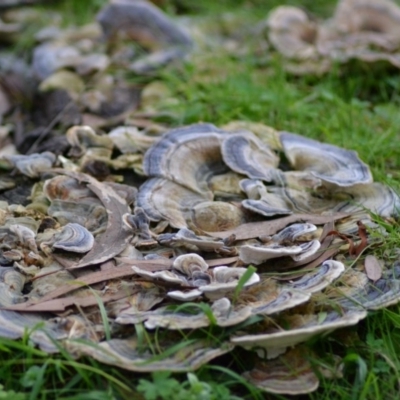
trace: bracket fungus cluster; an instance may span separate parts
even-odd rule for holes
[[[186,56],[193,48],[192,37],[147,0],[112,0],[99,12],[96,23],[77,29],[48,28],[38,32],[31,65],[16,63],[12,74],[0,56],[0,97],[15,103],[19,86],[36,82],[33,122],[43,127],[19,135],[19,128],[15,128],[14,143],[0,152],[0,337],[17,339],[29,332],[29,340],[46,352],[68,351],[75,357],[86,355],[102,362],[132,371],[144,372],[164,370],[181,372],[193,370],[226,353],[246,354],[248,371],[241,370],[243,377],[265,391],[286,394],[305,394],[318,388],[320,371],[307,360],[305,340],[357,324],[369,312],[400,302],[400,263],[380,260],[367,252],[381,241],[400,208],[400,197],[388,186],[374,181],[369,168],[358,156],[356,152],[255,123],[233,122],[221,128],[207,122],[170,129],[130,114],[137,105],[141,89],[128,83],[129,74],[146,74]],[[270,42],[290,60],[289,67],[299,72],[328,70],[333,62],[357,58],[367,61],[385,60],[397,66],[399,9],[389,0],[341,0],[332,20],[319,24],[298,8],[283,6],[269,14]],[[0,116],[19,127],[24,121],[14,121],[6,102],[0,100]],[[32,3],[36,0],[6,0],[5,4]],[[10,72],[14,91],[1,78]],[[9,33],[18,33],[18,26],[11,24]],[[136,51],[142,45],[147,54]]]
[[[331,18],[321,22],[314,19],[305,10],[292,6],[280,6],[272,10],[268,17],[267,24],[269,31],[269,40],[275,49],[287,59],[285,66],[287,70],[296,74],[315,73],[319,74],[329,71],[334,63],[345,63],[351,60],[358,60],[365,63],[384,62],[400,69],[400,8],[393,0],[340,0]]]
[[[134,371],[191,370],[238,347],[245,349],[253,361],[254,369],[243,373],[245,378],[264,390],[276,393],[299,394],[318,388],[318,374],[304,356],[304,342],[312,337],[357,324],[369,311],[400,302],[400,268],[381,263],[372,255],[363,256],[370,246],[379,245],[378,236],[385,233],[372,217],[377,215],[388,221],[398,213],[400,199],[391,188],[373,181],[370,170],[355,152],[293,134],[265,128],[259,136],[240,124],[231,124],[225,130],[210,124],[195,124],[174,129],[155,137],[120,127],[101,136],[86,126],[74,126],[66,133],[72,147],[69,155],[57,156],[50,152],[7,158],[5,163],[30,184],[30,194],[22,206],[1,202],[0,336],[16,339],[22,336],[25,329],[33,330],[29,340],[49,352],[56,352],[59,345],[77,356],[88,355],[100,361]],[[136,176],[130,167],[143,174],[137,184],[128,184],[110,173],[103,181],[87,173],[86,164],[100,159],[125,176]],[[182,331],[190,343],[160,360],[150,344],[140,342],[134,327],[142,323],[150,341],[156,334],[160,352],[182,341]],[[117,132],[130,133],[140,139],[140,145],[122,149]],[[99,299],[103,302],[111,329],[111,337],[107,337],[98,305]],[[218,342],[203,334],[205,329],[212,326],[220,332]],[[132,164],[118,162],[118,158],[137,155]],[[137,169],[138,160],[142,160],[142,167]],[[287,359],[293,369],[287,370]]]

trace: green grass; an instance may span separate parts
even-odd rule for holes
[[[175,126],[205,121],[221,125],[233,120],[241,120],[261,122],[279,129],[298,133],[357,151],[362,159],[371,166],[375,180],[387,183],[399,192],[400,163],[399,128],[400,79],[398,72],[358,65],[337,68],[322,78],[309,77],[297,78],[286,74],[282,68],[282,58],[273,54],[261,59],[252,55],[234,56],[220,52],[198,55],[177,70],[171,69],[162,72],[157,78],[168,87],[172,101],[161,102],[158,109],[164,113],[163,121]],[[283,396],[266,396],[239,377],[243,362],[249,354],[239,348],[233,355],[224,356],[222,363],[213,362],[197,371],[196,375],[176,374],[135,374],[101,364],[89,358],[75,360],[65,352],[52,356],[32,347],[26,337],[21,341],[0,339],[0,399],[97,399],[144,399],[161,398],[169,392],[160,391],[161,385],[175,394],[174,398],[187,398],[200,399],[200,393],[219,395],[218,399],[242,398],[255,399],[277,399]],[[368,318],[356,327],[310,342],[309,347],[328,357],[334,352],[344,358],[343,378],[334,380],[322,378],[321,388],[308,398],[315,399],[367,399],[380,400],[397,399],[400,386],[400,308],[396,306],[379,312],[371,312]],[[185,12],[207,15],[218,22],[222,10],[246,16],[249,21],[259,21],[266,16],[269,9],[282,1],[246,0],[202,1],[180,0],[165,2],[164,7],[168,12],[179,14]],[[56,8],[63,13],[64,24],[78,25],[88,21],[104,2],[103,0],[68,0],[60,3]],[[377,254],[392,263],[397,257],[395,250],[400,243],[397,224],[384,239],[384,245],[377,249]],[[331,0],[298,0],[290,3],[303,6],[321,17],[329,15],[335,2]],[[212,327],[203,336],[221,338],[222,331]],[[32,43],[27,38],[20,48],[25,48]],[[148,340],[138,326],[138,335]]]

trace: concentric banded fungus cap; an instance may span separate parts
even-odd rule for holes
[[[359,159],[356,152],[343,149],[333,145],[326,144],[291,133],[281,132],[281,140],[284,152],[286,156],[295,169],[300,170],[309,171],[315,176],[325,182],[328,182],[340,186],[347,187],[356,184],[372,183],[372,176],[368,166]]]
[[[45,152],[41,153],[36,153],[29,155],[20,155],[6,156],[5,158],[12,163],[14,167],[18,169],[21,173],[29,177],[34,178],[38,177],[42,172],[52,167],[56,160],[56,156],[50,152]]]
[[[299,254],[290,256],[292,257],[294,261],[303,261],[307,259],[316,253],[319,249],[321,245],[321,243],[317,240],[315,239],[308,242],[305,242],[298,245],[302,248],[302,250]]]
[[[243,373],[243,377],[257,387],[267,392],[279,394],[292,395],[298,395],[310,393],[317,389],[319,385],[319,381],[317,376],[313,370],[311,363],[306,359],[310,352],[307,348],[307,354],[303,348],[304,353],[296,347],[277,359],[267,361],[259,359],[252,370]]]
[[[169,180],[161,178],[153,178],[148,180],[140,187],[137,198],[137,206],[142,208],[151,221],[159,221],[163,220],[168,221],[171,226],[179,229],[188,227],[187,221],[190,220],[192,211],[194,206],[207,200],[202,196],[195,192]]]
[[[189,308],[188,312],[167,309],[169,307],[162,307],[153,311],[138,313],[131,318],[131,323],[137,323],[145,320],[145,326],[149,329],[154,329],[158,327],[166,328],[170,330],[193,329],[197,329],[209,326],[214,321],[217,325],[223,327],[235,325],[242,322],[251,316],[251,311],[250,307],[233,307],[227,298],[222,298],[215,301],[211,306],[211,310],[215,319],[211,321],[209,317],[205,314],[203,310],[197,308],[191,309]]]
[[[87,229],[80,225],[76,223],[70,223],[65,225],[60,233],[56,235],[56,240],[53,245],[53,248],[59,249],[72,252],[81,253],[85,253],[92,249],[94,242],[94,237]]]
[[[222,161],[220,146],[222,138],[226,133],[211,124],[198,124],[172,130],[164,134],[161,139],[157,142],[146,152],[143,162],[143,169],[146,175],[153,177],[162,177],[168,179],[204,196],[210,200],[214,197],[208,187],[208,181],[211,176],[225,172],[226,167]]]
[[[114,365],[127,370],[140,372],[169,371],[179,372],[192,371],[207,363],[213,359],[232,350],[233,346],[225,343],[216,347],[211,347],[210,342],[203,340],[198,340],[183,347],[182,346],[174,353],[158,361],[154,361],[154,355],[150,352],[143,352],[140,348],[137,338],[131,338],[129,339],[113,339],[101,342],[96,347],[92,343],[78,342],[70,342],[69,346],[80,354],[84,354],[94,358],[99,361],[107,364]],[[160,351],[164,352],[177,342],[174,341],[167,343],[161,343]]]
[[[189,253],[177,257],[174,261],[172,267],[175,269],[191,278],[195,278],[196,273],[204,273],[209,269],[208,265],[202,257],[195,253]]]
[[[192,286],[190,287],[208,284],[211,280],[210,276],[206,273],[209,267],[202,257],[194,253],[187,253],[189,254],[184,254],[176,258],[173,263],[173,271],[166,270],[162,271],[151,272],[136,266],[131,266],[135,273],[141,276],[152,279],[161,279],[167,282],[179,285],[184,287]],[[197,296],[201,294],[200,292]]]
[[[336,329],[357,324],[359,321],[367,316],[367,312],[363,310],[344,310],[340,314],[334,311],[327,312],[326,318],[320,323],[318,314],[302,315],[299,319],[299,315],[286,315],[285,319],[287,322],[287,330],[282,331],[274,326],[267,330],[263,327],[263,333],[231,337],[231,342],[249,349],[257,347],[262,347],[268,350],[273,350],[277,348],[284,348],[298,344],[324,332],[329,332]]]
[[[288,208],[286,204],[278,197],[272,194],[268,195],[260,200],[250,200],[252,199],[242,201],[243,207],[258,214],[262,215],[266,217],[271,217],[281,215],[287,215],[292,213],[292,210]]]
[[[273,46],[282,54],[288,58],[304,60],[312,58],[316,56],[316,50],[314,44],[316,38],[317,32],[316,24],[312,22],[304,11],[299,8],[290,6],[281,6],[274,9],[269,16],[267,22],[269,29],[269,39]]]
[[[212,277],[210,284],[199,287],[199,290],[208,298],[212,300],[216,300],[221,298],[234,291],[237,286],[240,279],[247,271],[248,268],[219,266],[212,269],[211,273]],[[247,287],[255,284],[260,281],[260,277],[257,273],[253,273],[243,286]]]
[[[252,308],[252,315],[271,315],[297,306],[306,302],[310,299],[311,294],[301,290],[286,288],[275,283],[275,282],[263,280],[261,283],[241,293],[239,300],[239,302]]]
[[[356,213],[366,209],[383,217],[395,216],[399,214],[400,206],[400,197],[389,187],[380,183],[373,183],[368,185],[356,185],[350,188],[344,190],[337,193],[348,196],[349,200],[345,202],[342,202],[335,207],[336,210],[348,213]]]
[[[164,271],[151,272],[134,265],[130,268],[138,275],[145,278],[149,278],[151,280],[161,279],[163,281],[179,285],[188,285],[187,280],[185,276],[176,274],[176,273],[168,270]]]
[[[56,199],[51,202],[51,205],[48,209],[48,215],[56,219],[61,225],[65,225],[68,223],[77,223],[94,232],[98,229],[107,224],[107,213],[104,207],[95,202],[91,204],[86,202],[78,201],[67,201]]]
[[[278,165],[280,159],[272,151],[255,136],[249,132],[244,133],[239,133],[228,136],[223,140],[221,148],[223,160],[233,171],[240,173],[254,179],[260,179],[270,183],[273,179],[275,169]]]
[[[239,247],[239,259],[246,264],[253,264],[258,265],[270,259],[299,254],[302,250],[300,246],[283,246],[276,244],[274,245],[264,246],[257,244],[246,244]]]
[[[330,300],[343,307],[351,309],[366,310],[376,310],[391,306],[400,302],[400,279],[399,268],[395,265],[393,269],[385,271],[380,279],[374,282],[371,281],[365,273],[359,271],[351,270],[342,275],[341,279],[335,287],[331,287],[328,294]]]
[[[284,242],[292,242],[296,240],[300,237],[309,233],[315,232],[318,228],[316,226],[310,223],[295,223],[285,228],[276,234],[272,236],[272,240],[279,243]]]
[[[306,274],[299,279],[286,284],[284,286],[289,288],[294,289],[305,291],[309,293],[312,293],[320,291],[326,287],[343,273],[345,269],[343,263],[333,260],[328,260],[324,262],[323,261],[322,265],[315,270]]]
[[[246,264],[253,264],[258,265],[270,259],[289,256],[298,261],[308,257],[315,253],[320,248],[320,243],[317,239],[312,241],[303,243],[299,245],[285,246],[275,243],[266,245],[254,244],[245,244],[239,247],[239,259]]]

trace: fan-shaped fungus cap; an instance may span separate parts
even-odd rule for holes
[[[71,343],[72,348],[80,354],[84,354],[94,358],[99,361],[104,363],[114,365],[132,371],[142,372],[163,371],[167,371],[181,372],[194,370],[207,363],[212,359],[228,352],[234,347],[231,345],[220,345],[217,347],[210,347],[210,343],[203,340],[198,340],[194,343],[190,343],[182,347],[172,355],[164,358],[158,361],[154,361],[154,356],[148,352],[142,352],[138,345],[138,341],[135,337],[128,339],[113,339],[101,342],[95,347],[92,343],[78,342]],[[160,342],[163,351],[171,347],[171,340],[166,343]]]
[[[298,254],[290,256],[292,257],[294,261],[302,261],[315,254],[319,249],[321,245],[321,243],[317,240],[315,239],[308,242],[302,243],[298,245],[302,248],[302,251]]]
[[[221,266],[215,268],[211,270],[212,278],[211,283],[207,285],[201,286],[199,288],[207,298],[214,300],[218,299],[223,297],[229,293],[234,291],[237,286],[240,279],[246,272],[248,268],[232,267]],[[244,285],[245,287],[253,285],[259,282],[260,278],[257,273],[253,273]]]
[[[285,285],[285,287],[288,287],[292,289],[303,290],[309,293],[314,293],[320,291],[326,287],[343,273],[345,269],[343,263],[333,260],[328,260],[324,262],[323,261],[322,265],[315,270],[306,274],[299,279]]]
[[[226,167],[222,161],[220,146],[222,138],[226,133],[211,124],[198,124],[172,130],[164,134],[161,139],[157,142],[146,152],[143,162],[143,169],[146,175],[153,177],[162,177],[168,179],[204,196],[211,200],[213,196],[208,187],[208,181],[211,176],[225,172]]]
[[[272,236],[272,240],[279,243],[284,242],[288,242],[286,241],[292,242],[300,237],[309,233],[315,232],[318,228],[316,226],[310,223],[296,223],[290,225],[282,230],[276,234]]]
[[[158,309],[153,312],[147,313],[147,320],[145,323],[146,328],[151,329],[159,327],[175,330],[188,329],[195,329],[207,327],[211,324],[210,318],[201,310],[196,310],[196,314],[171,311],[164,309]],[[236,308],[232,307],[231,302],[226,298],[222,298],[215,301],[211,306],[211,310],[215,319],[216,325],[223,327],[235,325],[242,322],[251,316],[251,309],[247,307]]]
[[[221,149],[224,162],[234,171],[242,174],[254,179],[260,179],[270,183],[273,179],[274,175],[274,171],[280,161],[276,154],[271,151],[270,148],[263,143],[255,136],[249,132],[248,132],[229,135],[223,139]]]
[[[389,187],[380,183],[373,183],[368,185],[355,185],[352,187],[341,190],[336,190],[335,195],[347,196],[349,200],[339,203],[334,209],[348,213],[358,213],[366,209],[383,217],[389,217],[398,215],[400,208],[400,197]]]
[[[311,364],[300,350],[296,348],[289,351],[285,354],[274,360],[257,360],[253,369],[244,373],[243,377],[257,387],[270,393],[290,395],[298,395],[311,393],[317,389],[319,385],[319,380],[313,369]]]
[[[197,254],[193,253],[189,253],[177,257],[172,264],[173,268],[177,270],[191,278],[195,272],[206,272],[209,268],[207,264],[202,257]]]
[[[306,302],[310,299],[311,294],[304,291],[276,286],[272,291],[269,291],[270,288],[262,282],[262,283],[247,291],[244,295],[245,299],[248,292],[249,296],[249,299],[243,303],[251,307],[253,315],[271,315],[297,306]]]
[[[137,206],[142,208],[151,221],[156,221],[165,220],[169,222],[171,226],[179,229],[188,227],[187,222],[191,217],[191,213],[194,206],[207,200],[203,196],[167,179],[159,178],[149,179],[140,187],[137,198]]]
[[[275,328],[270,329],[270,332],[261,332],[263,333],[232,337],[230,342],[247,348],[262,347],[266,349],[282,348],[296,345],[324,332],[329,332],[336,329],[357,324],[359,321],[367,316],[367,312],[363,310],[347,310],[342,313],[338,313],[333,311],[328,312],[326,318],[320,323],[318,315],[304,315],[301,319],[296,315],[291,315],[286,317],[288,325],[287,330],[282,331]]]
[[[94,238],[92,234],[87,229],[80,225],[76,223],[70,223],[65,225],[60,233],[55,236],[55,241],[53,244],[53,248],[59,249],[72,252],[81,253],[85,253],[92,249],[94,242]]]
[[[294,168],[298,170],[310,171],[315,176],[325,182],[329,182],[338,186],[351,186],[355,184],[363,184],[372,182],[372,176],[368,166],[359,159],[356,152],[343,149],[333,145],[326,144],[291,133],[281,132],[281,140],[284,152],[286,156]]]
[[[264,246],[257,244],[245,244],[239,247],[239,256],[240,260],[246,264],[253,264],[258,265],[268,260],[273,258],[277,258],[287,256],[291,256],[299,254],[303,251],[303,248],[297,245],[289,246],[284,246],[277,244],[272,244]]]

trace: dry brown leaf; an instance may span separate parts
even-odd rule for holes
[[[355,256],[357,251],[353,240],[346,235],[341,233],[336,230],[331,230],[333,231],[328,232],[327,236],[334,236],[339,238],[348,243],[349,247],[349,253],[351,256]]]
[[[69,268],[71,269],[80,268],[95,264],[99,264],[104,262],[115,256],[123,251],[133,235],[133,231],[123,222],[122,215],[132,212],[131,211],[125,200],[120,197],[109,185],[105,185],[89,175],[60,169],[56,169],[55,171],[65,175],[71,176],[79,181],[88,183],[87,187],[95,193],[103,204],[107,212],[108,218],[106,230],[100,237],[96,239],[95,243],[91,251],[85,255],[79,263]]]
[[[360,221],[357,222],[358,228],[358,233],[361,240],[360,244],[358,245],[354,251],[354,256],[357,257],[360,255],[367,246],[368,245],[367,230],[364,224]]]
[[[173,259],[165,259],[143,260],[137,260],[121,257],[116,259],[123,264],[119,265],[125,266],[129,265],[130,266],[134,265],[151,272],[159,271],[171,268],[172,267]],[[213,259],[205,260],[209,267],[221,266],[234,263],[238,260],[238,256],[233,256],[235,257],[230,257]]]
[[[373,255],[368,255],[365,260],[364,267],[365,267],[365,271],[369,279],[374,282],[378,280],[382,277],[382,266],[381,261],[380,261]]]
[[[272,235],[283,229],[289,224],[301,221],[319,225],[338,220],[350,215],[347,213],[336,213],[331,215],[296,214],[293,214],[286,217],[271,220],[256,222],[245,223],[233,229],[221,232],[204,232],[210,236],[221,238],[226,238],[232,235],[236,235],[236,240],[245,240],[262,236],[267,236]]]
[[[52,312],[56,313],[63,312],[67,307],[74,306],[83,308],[98,305],[99,301],[98,296],[93,295],[84,297],[72,296],[56,299],[54,299],[43,302],[28,305],[27,303],[22,303],[5,307],[2,309],[27,312]],[[109,295],[105,295],[101,297],[101,302],[105,303],[118,300],[133,294],[136,289],[132,288],[123,290]]]

